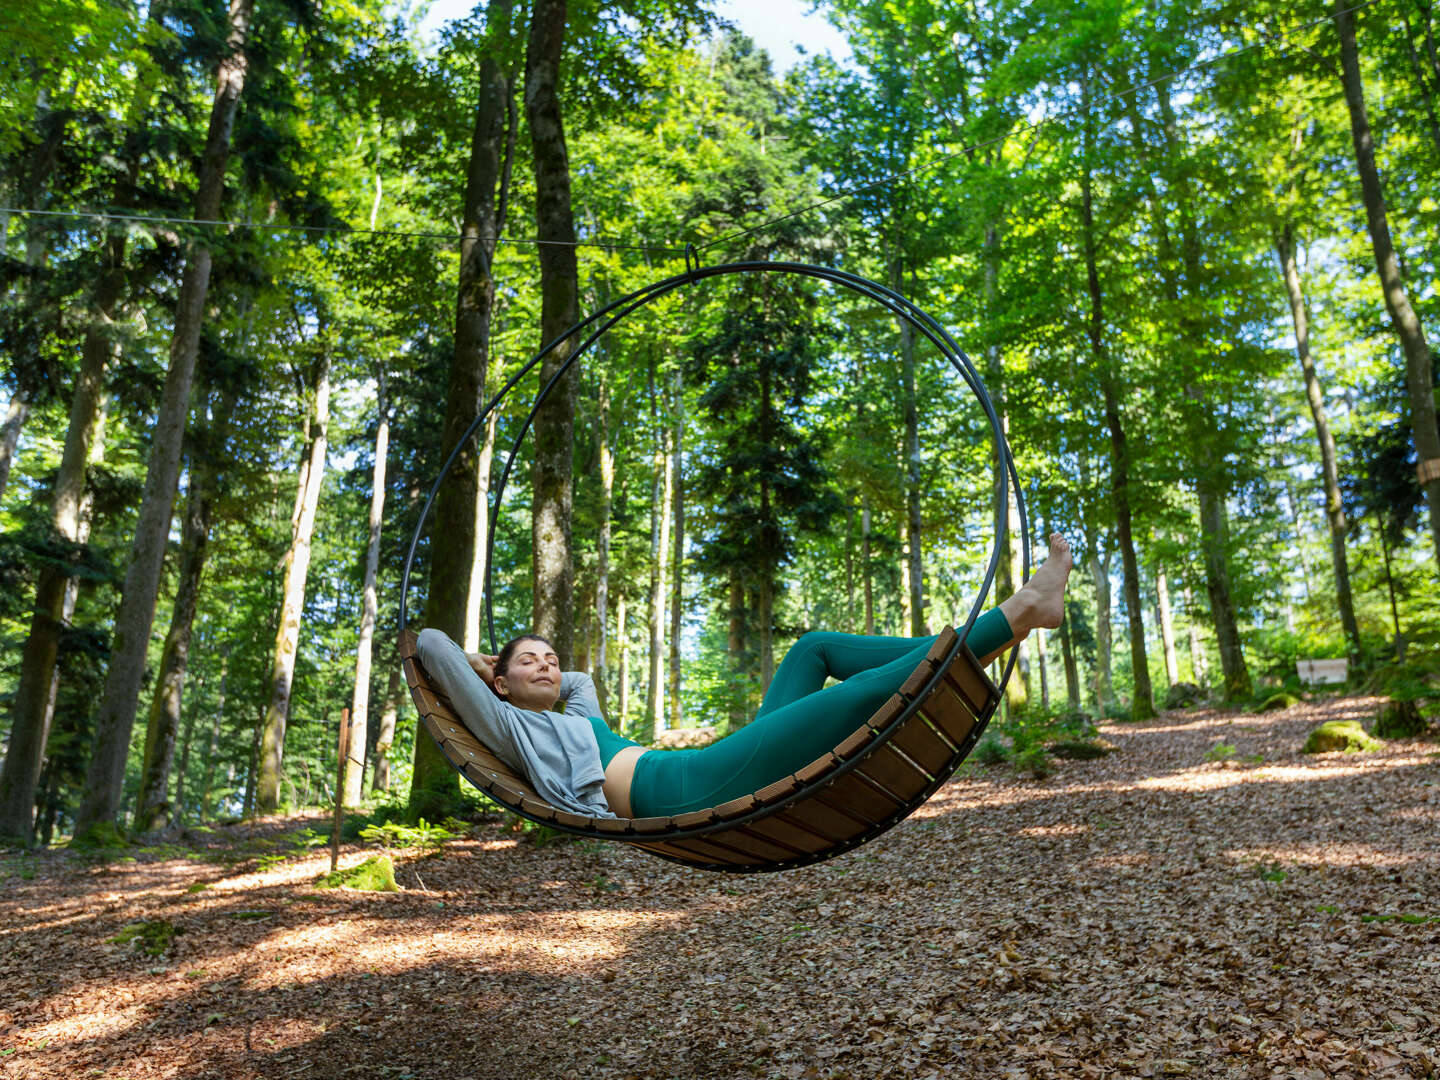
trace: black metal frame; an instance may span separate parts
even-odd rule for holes
[[[538,411],[565,373],[615,324],[642,307],[682,287],[712,277],[743,273],[778,273],[805,276],[838,285],[881,305],[927,338],[963,378],[988,418],[996,453],[1002,465],[995,478],[995,541],[981,588],[955,643],[919,692],[877,736],[875,744],[882,744],[923,705],[963,647],[991,589],[999,562],[1010,484],[1014,484],[1021,534],[1028,537],[1028,518],[1012,455],[1000,419],[974,365],[939,323],[897,292],[868,279],[834,268],[791,262],[752,261],[693,267],[687,252],[687,270],[629,293],[580,321],[547,344],[506,382],[470,425],[448,455],[424,505],[407,553],[401,584],[399,627],[402,634],[407,624],[406,600],[411,571],[423,530],[440,487],[463,448],[515,386],[552,352],[589,329],[582,343],[572,350],[540,391],[513,442],[502,474],[492,493],[492,508],[487,536],[484,602],[492,651],[495,646],[492,579],[494,543],[501,501],[520,449]],[[804,798],[857,767],[868,755],[863,751],[777,804],[762,806],[739,817],[659,834],[615,833],[544,820],[487,792],[488,796],[524,817],[576,835],[636,843],[676,841],[731,829],[776,812]],[[715,865],[711,869],[741,872],[787,869],[833,857],[902,821],[942,785],[978,740],[991,716],[986,709],[947,769],[940,772],[922,794],[862,836],[814,856],[758,867]],[[1001,693],[1011,676],[1019,653],[1013,649],[1000,680]],[[1030,572],[1029,544],[1022,545],[1022,574],[1027,580]],[[652,850],[654,855],[690,865],[697,863]]]

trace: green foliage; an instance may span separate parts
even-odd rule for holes
[[[423,817],[413,826],[392,822],[368,825],[360,829],[359,836],[364,841],[378,844],[383,848],[439,848],[448,840],[456,838],[457,834],[444,826],[429,824]]]
[[[318,879],[316,887],[322,889],[346,888],[358,891],[391,892],[400,891],[395,879],[393,863],[388,855],[371,856],[354,867],[323,875]]]
[[[1239,751],[1235,745],[1222,742],[1218,742],[1207,750],[1205,757],[1207,761],[1224,761],[1235,757]]]
[[[1348,753],[1373,751],[1383,748],[1383,743],[1369,735],[1357,720],[1342,721],[1327,721],[1311,731],[1302,747],[1302,752],[1307,754],[1340,751]]]
[[[150,957],[157,957],[169,950],[174,938],[182,930],[166,920],[152,920],[125,925],[118,934],[108,940],[114,944],[130,944],[134,950]]]
[[[978,742],[969,759],[984,765],[997,765],[1006,763],[1010,759],[1011,753],[997,733],[989,732]]]
[[[1036,779],[1044,779],[1052,775],[1055,770],[1049,754],[1043,746],[1032,746],[1026,749],[1017,751],[1014,756],[1015,769]]]
[[[1098,739],[1062,739],[1049,744],[1047,748],[1052,756],[1060,759],[1085,761],[1099,759],[1114,753],[1116,749],[1111,743]]]

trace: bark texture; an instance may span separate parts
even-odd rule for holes
[[[113,822],[120,805],[125,764],[141,684],[178,477],[184,431],[212,262],[212,252],[202,239],[190,243],[177,302],[169,365],[151,441],[144,492],[127,568],[120,611],[117,616],[105,689],[96,720],[96,737],[74,832],[79,839]],[[217,70],[217,84],[201,166],[193,216],[210,221],[219,218],[234,121],[247,70],[246,44],[255,0],[230,0],[225,51]]]
[[[330,358],[327,350],[316,363],[309,407],[309,442],[297,490],[291,545],[287,554],[281,604],[272,663],[271,694],[262,730],[256,794],[258,809],[270,813],[278,807],[283,773],[284,744],[287,730],[315,519],[323,477],[328,441],[330,380]]]
[[[169,627],[161,658],[159,679],[149,713],[139,789],[132,829],[139,834],[168,825],[171,815],[168,799],[169,780],[180,723],[191,636],[208,548],[211,502],[206,468],[191,463],[191,486],[186,499],[177,588]]]
[[[1340,43],[1342,80],[1351,126],[1352,140],[1372,248],[1386,308],[1405,357],[1405,372],[1415,447],[1420,464],[1421,487],[1425,493],[1437,572],[1440,572],[1440,425],[1437,414],[1432,358],[1423,327],[1408,297],[1390,230],[1383,188],[1375,160],[1373,136],[1369,125],[1350,0],[1334,0],[1335,24]]]
[[[578,276],[569,169],[558,84],[568,18],[567,0],[535,0],[527,49],[525,107],[531,135],[542,298],[541,339],[548,343],[569,328],[577,319]],[[534,629],[553,641],[562,666],[570,666],[573,643],[573,571],[571,543],[573,444],[577,373],[573,368],[558,384],[536,416],[532,509]],[[566,359],[575,343],[566,341],[541,363],[540,382],[543,387]]]
[[[1358,659],[1360,650],[1359,633],[1350,581],[1345,537],[1347,524],[1339,487],[1335,441],[1329,423],[1324,397],[1310,349],[1308,315],[1296,261],[1296,247],[1293,225],[1286,221],[1276,236],[1276,250],[1291,312],[1296,342],[1296,349],[1320,451],[1326,515],[1331,541],[1332,562],[1336,581],[1336,596],[1342,627],[1352,659]]]
[[[350,752],[345,765],[343,802],[350,807],[358,804],[362,796],[364,764],[368,735],[369,687],[375,626],[378,613],[377,590],[381,532],[385,500],[386,462],[388,451],[389,423],[385,375],[381,370],[377,382],[377,428],[372,475],[372,494],[368,524],[368,537],[362,607],[350,717]]]
[[[498,53],[509,30],[509,4],[494,4],[487,10],[487,45],[481,60],[480,82],[462,208],[462,238],[455,339],[442,440],[447,452],[455,446],[480,412],[487,379],[495,287],[491,266],[495,237],[499,236],[504,192],[506,132],[512,86]],[[433,536],[445,541],[433,544],[425,613],[426,624],[463,643],[477,640],[477,630],[466,626],[470,612],[479,612],[470,599],[485,513],[478,490],[481,464],[473,439],[464,446],[437,495]],[[458,795],[458,778],[431,737],[417,728],[408,816],[439,819]]]

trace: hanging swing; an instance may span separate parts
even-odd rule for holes
[[[779,871],[826,860],[863,844],[909,816],[949,778],[978,740],[998,704],[1000,692],[964,642],[992,587],[1000,559],[1004,509],[1013,483],[1022,536],[1028,535],[1024,505],[1002,424],[974,366],[940,324],[898,293],[870,280],[837,269],[790,262],[741,262],[699,267],[687,252],[687,270],[630,293],[571,327],[528,361],[486,406],[450,452],[424,506],[406,558],[401,585],[399,648],[404,672],[423,725],[453,767],[496,802],[525,818],[571,834],[630,843],[659,857],[709,870],[737,872]],[[411,570],[428,515],[443,481],[463,448],[521,379],[553,351],[589,332],[542,388],[516,437],[492,498],[497,509],[523,441],[536,414],[561,377],[607,331],[631,313],[676,290],[707,278],[750,273],[797,275],[827,282],[876,302],[928,339],[960,374],[987,416],[998,462],[995,481],[996,537],[980,591],[960,633],[948,626],[897,693],[830,753],[760,790],[707,809],[669,817],[601,818],[576,815],[551,805],[464,726],[445,696],[432,686],[416,653],[416,634],[406,623],[406,598]],[[492,596],[492,573],[497,514],[489,514],[484,603],[492,652],[496,641]],[[1013,649],[999,686],[1010,678],[1017,655]],[[1029,578],[1029,554],[1025,551],[1023,573]]]

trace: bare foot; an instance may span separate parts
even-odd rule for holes
[[[1073,557],[1067,540],[1058,532],[1049,537],[1049,558],[1032,576],[1025,586],[1000,606],[1018,639],[1034,628],[1057,628],[1063,618],[1063,600],[1069,574],[1073,565]]]

